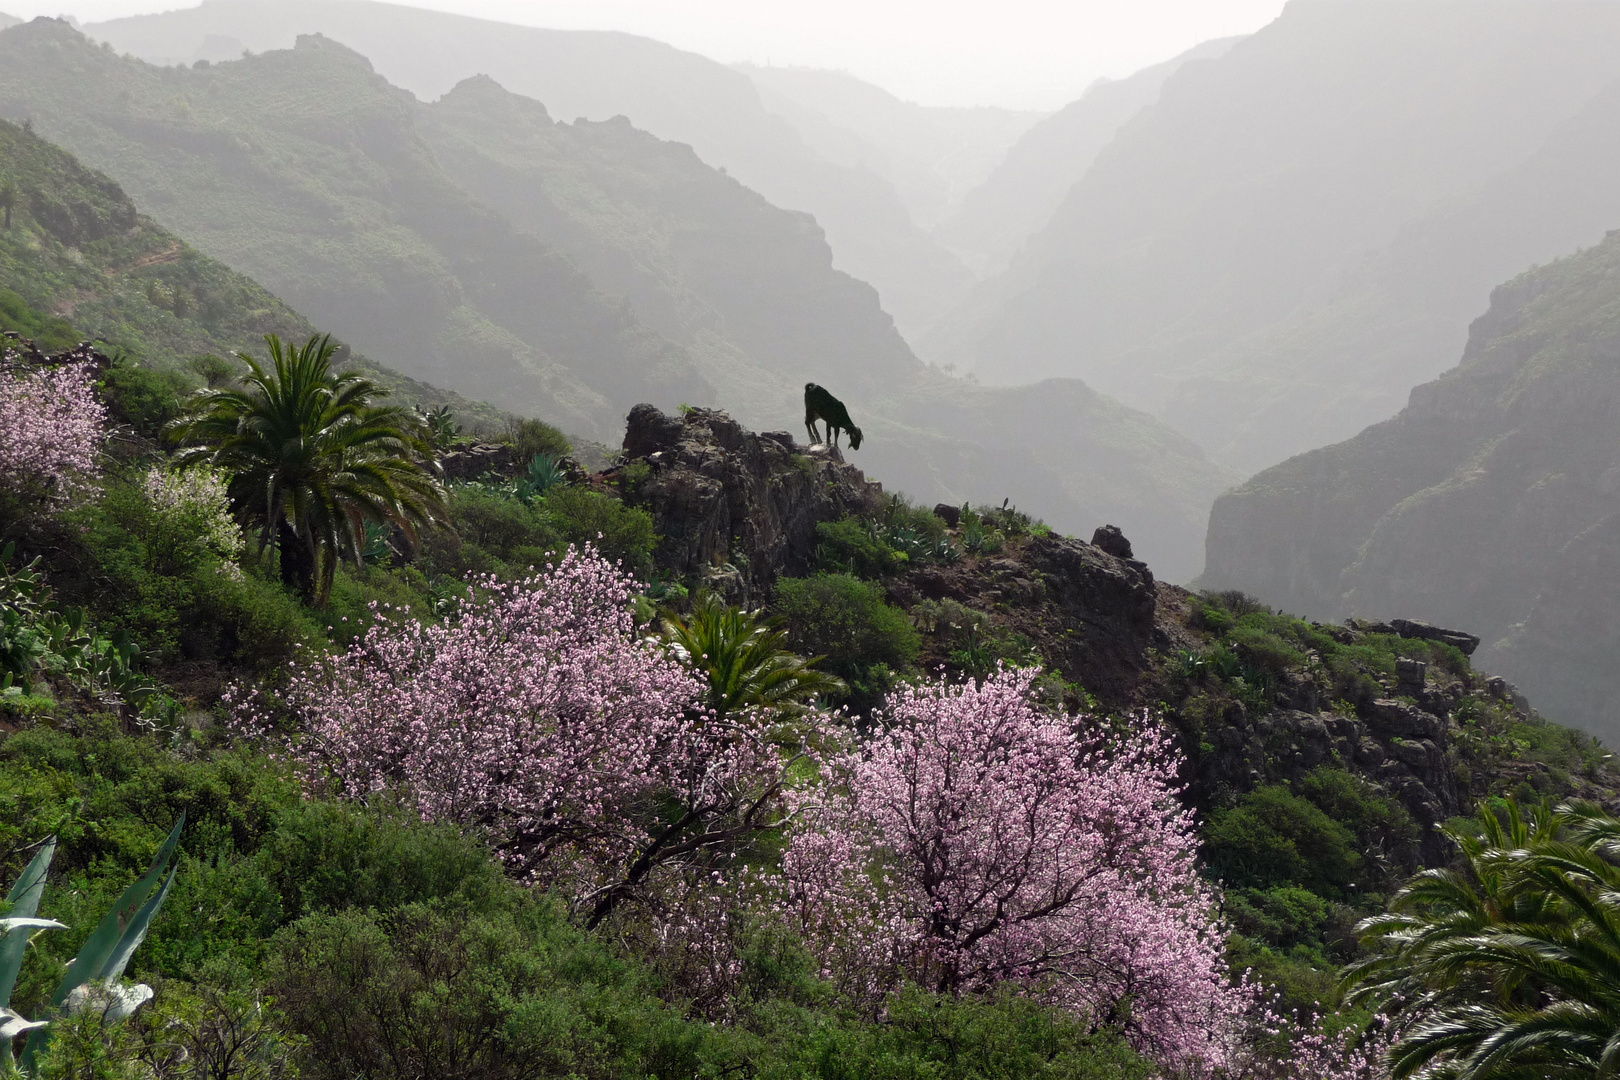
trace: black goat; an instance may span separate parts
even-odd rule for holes
[[[820,434],[816,425],[818,420],[825,422],[827,429],[827,440],[836,448],[839,431],[849,432],[851,450],[859,450],[863,437],[861,429],[853,424],[843,403],[829,392],[815,383],[806,383],[804,392],[806,423],[812,445],[822,441]]]

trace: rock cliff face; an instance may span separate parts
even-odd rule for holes
[[[1617,785],[1588,741],[1540,722],[1513,686],[1474,670],[1466,657],[1480,642],[1469,634],[1417,621],[1322,626],[1255,609],[1235,617],[1219,614],[1231,603],[1158,581],[1117,527],[1098,528],[1091,544],[1034,527],[1008,537],[1003,549],[908,561],[880,579],[890,602],[909,612],[924,637],[922,669],[965,674],[961,640],[944,625],[973,623],[979,641],[1001,641],[1020,662],[1039,662],[1060,681],[1049,687],[1071,707],[1121,715],[1144,708],[1162,713],[1179,732],[1188,758],[1188,795],[1197,806],[1210,807],[1261,784],[1291,782],[1324,765],[1352,772],[1397,799],[1423,831],[1409,858],[1432,862],[1446,857],[1434,826],[1467,809],[1473,800],[1527,782],[1538,791],[1605,798]],[[643,404],[630,413],[622,462],[594,481],[652,512],[662,539],[656,557],[660,570],[744,605],[769,607],[777,578],[816,571],[819,522],[882,519],[890,496],[827,448],[797,445],[788,433],[751,433],[722,412],[695,408],[675,417]],[[1542,733],[1596,764],[1552,769],[1534,754],[1503,758],[1495,749],[1512,731]],[[958,507],[941,507],[942,526],[951,545],[963,545],[966,525]],[[1267,649],[1285,659],[1266,664]],[[1278,646],[1286,636],[1300,651]]]
[[[1262,473],[1217,501],[1209,526],[1205,583],[1218,588],[1240,588],[1318,618],[1351,614],[1403,614],[1467,628],[1484,639],[1480,660],[1520,681],[1551,716],[1611,739],[1620,737],[1620,676],[1611,660],[1620,646],[1613,583],[1620,565],[1620,446],[1614,436],[1620,421],[1620,238],[1614,234],[1593,249],[1525,274],[1495,291],[1489,311],[1476,321],[1459,367],[1413,391],[1406,410],[1346,442],[1298,457]]]
[[[661,540],[657,556],[660,569],[715,589],[733,603],[757,607],[767,599],[777,577],[807,573],[817,544],[816,523],[876,513],[884,498],[882,487],[825,447],[796,447],[791,436],[780,432],[757,434],[746,430],[723,411],[694,408],[679,416],[669,416],[645,403],[630,412],[623,446],[629,463],[609,473],[629,502],[651,511]]]

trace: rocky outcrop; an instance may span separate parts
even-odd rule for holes
[[[661,539],[655,560],[661,570],[706,584],[734,603],[755,607],[765,601],[778,576],[805,574],[811,567],[817,543],[816,524],[849,516],[877,513],[884,498],[881,484],[867,480],[861,470],[834,458],[829,448],[797,447],[790,434],[778,432],[755,434],[719,410],[691,409],[675,417],[643,403],[630,412],[624,442],[627,463],[605,474],[606,481],[618,484],[627,502],[649,510]]]

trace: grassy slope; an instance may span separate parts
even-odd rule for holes
[[[604,434],[637,399],[703,398],[708,391],[683,352],[598,293],[571,262],[473,201],[445,176],[412,129],[410,100],[371,72],[365,60],[328,42],[307,39],[300,48],[206,69],[159,69],[96,47],[63,23],[37,19],[0,37],[0,91],[10,116],[30,116],[41,132],[117,178],[149,212],[205,251],[258,278],[312,318],[407,373],[584,430]]]

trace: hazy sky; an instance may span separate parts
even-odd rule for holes
[[[1052,109],[1072,99],[1098,75],[1123,75],[1210,38],[1253,31],[1276,16],[1283,0],[403,0],[419,6],[521,23],[566,28],[618,29],[647,35],[721,60],[842,68],[907,98],[930,104],[993,104]],[[0,10],[21,16],[71,14],[84,22],[190,5],[161,0],[0,0]]]

